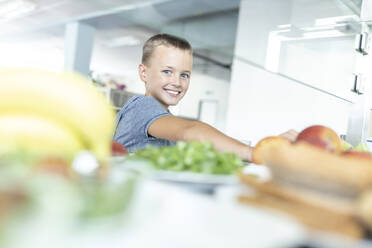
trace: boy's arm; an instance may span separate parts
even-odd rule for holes
[[[166,139],[174,141],[201,141],[199,142],[207,141],[211,142],[218,151],[231,152],[235,153],[242,159],[246,161],[251,161],[253,148],[230,137],[226,135],[209,125],[205,123],[198,121],[191,121],[176,117],[172,116],[163,116],[154,121],[150,126],[147,132],[152,136],[159,138]]]

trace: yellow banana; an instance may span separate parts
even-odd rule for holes
[[[103,95],[92,85],[90,81],[79,75],[70,73],[62,73],[60,74],[38,70],[24,69],[5,69],[0,72],[0,115],[9,114],[23,114],[36,115],[50,120],[72,131],[75,135],[79,136],[81,142],[85,148],[91,150],[99,160],[104,160],[110,155],[110,142],[112,138],[115,124],[113,111]]]
[[[84,147],[77,136],[65,127],[48,119],[39,116],[27,115],[0,115],[0,153],[12,153],[21,150],[33,155],[36,157],[59,157],[65,159],[72,159],[75,154]]]

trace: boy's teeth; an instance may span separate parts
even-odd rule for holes
[[[179,94],[179,91],[175,91],[167,89],[165,90],[168,92],[174,94]]]

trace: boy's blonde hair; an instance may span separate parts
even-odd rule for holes
[[[142,62],[142,64],[147,65],[149,65],[150,60],[151,56],[155,49],[157,47],[161,45],[174,47],[182,50],[189,51],[192,53],[192,48],[189,42],[186,40],[182,38],[167,34],[157,34],[148,39],[145,43],[143,47]]]

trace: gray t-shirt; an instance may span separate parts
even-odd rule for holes
[[[129,152],[134,152],[137,150],[145,148],[147,145],[156,146],[166,146],[175,145],[175,143],[169,140],[156,138],[148,134],[148,129],[153,122],[160,117],[170,115],[172,114],[165,110],[157,100],[151,96],[138,95],[129,99],[117,115],[117,126],[114,138],[115,141],[125,146]]]

